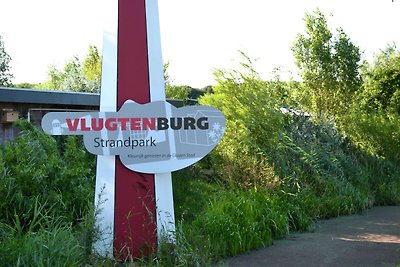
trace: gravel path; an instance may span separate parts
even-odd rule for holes
[[[304,267],[321,266],[336,266],[340,267],[353,266],[371,267],[388,266],[400,266],[400,206],[389,206],[387,207],[375,207],[367,211],[361,215],[354,215],[341,217],[328,220],[319,221],[316,225],[315,231],[311,233],[296,233],[283,240],[275,241],[272,246],[232,258],[227,259],[221,263],[228,267],[243,266],[255,267],[260,266]]]

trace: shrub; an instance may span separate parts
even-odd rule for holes
[[[55,138],[44,133],[40,130],[25,121],[18,121],[17,126],[21,129],[21,133],[15,141],[4,145],[0,147],[0,261],[7,266],[77,266],[82,264],[91,250],[90,240],[93,236],[93,206],[92,202],[94,198],[94,157],[85,150],[81,140],[75,137],[65,137]]]
[[[42,204],[46,203],[46,208],[51,207],[59,214],[63,216],[67,222],[77,223],[86,213],[89,207],[87,203],[92,201],[94,193],[94,157],[86,151],[79,140],[75,137],[64,138],[58,142],[54,137],[45,134],[25,121],[19,121],[18,126],[23,130],[14,143],[7,143],[0,151],[1,183],[0,192],[0,217],[3,222],[10,223],[14,220],[15,215],[19,216],[22,225],[28,225],[33,216],[32,211],[37,200]]]

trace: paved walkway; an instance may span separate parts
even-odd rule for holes
[[[230,267],[241,266],[251,267],[264,266],[300,267],[325,266],[336,266],[340,267],[353,266],[371,267],[388,266],[400,266],[400,206],[390,206],[388,207],[375,207],[361,215],[356,215],[346,216],[328,220],[319,221],[316,225],[315,231],[311,233],[299,233],[293,234],[286,239],[275,241],[272,246],[232,258],[226,260],[223,264]]]

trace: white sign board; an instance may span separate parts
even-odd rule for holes
[[[225,131],[226,123],[224,116],[220,111],[212,107],[202,106],[188,106],[180,108],[176,108],[167,102],[163,101],[158,101],[141,105],[132,101],[126,101],[118,112],[54,112],[46,114],[42,121],[42,127],[45,132],[54,135],[83,135],[85,147],[92,153],[98,155],[119,155],[124,166],[131,170],[144,173],[161,173],[175,171],[191,165],[203,158],[214,148],[221,139]]]

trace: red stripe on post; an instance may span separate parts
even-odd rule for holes
[[[116,164],[115,199],[114,249],[116,258],[123,259],[129,256],[135,257],[148,256],[153,252],[156,246],[156,212],[155,202],[154,175],[137,173],[127,169],[118,158]],[[117,108],[120,109],[124,102],[129,99],[142,104],[150,102],[149,70],[146,19],[145,0],[119,0],[118,9],[118,55]]]

